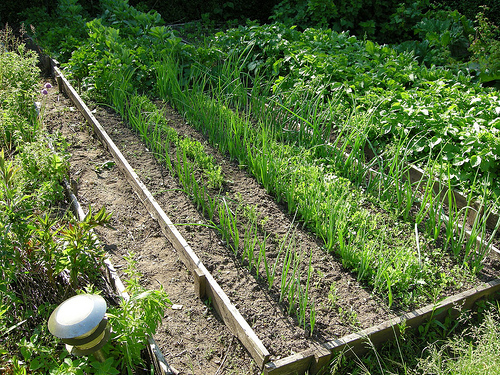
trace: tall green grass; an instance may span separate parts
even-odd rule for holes
[[[480,303],[480,308],[476,311],[464,310],[459,317],[448,317],[444,322],[440,322],[432,320],[426,323],[427,329],[416,332],[407,330],[405,326],[401,326],[396,339],[389,342],[378,348],[369,340],[366,344],[368,349],[366,354],[354,357],[338,355],[331,363],[327,373],[334,374],[360,373],[376,375],[395,374],[415,375],[420,374],[441,374],[445,375],[466,374],[474,375],[485,374],[492,375],[497,374],[500,363],[497,353],[500,348],[500,335],[499,324],[500,320],[498,304],[494,302]]]
[[[363,200],[362,191],[340,175],[354,176],[358,184],[366,174],[361,163],[356,162],[354,156],[347,160],[343,159],[344,151],[350,150],[352,155],[361,152],[367,143],[362,131],[355,134],[346,130],[346,136],[338,148],[326,143],[320,145],[309,142],[304,146],[309,133],[297,134],[300,143],[293,141],[287,133],[289,129],[279,128],[275,123],[267,124],[261,121],[252,121],[229,109],[232,103],[226,95],[226,87],[219,93],[216,86],[211,87],[210,95],[204,92],[209,84],[210,76],[201,75],[198,80],[191,76],[191,85],[178,96],[164,97],[189,119],[190,123],[208,136],[212,143],[247,167],[269,192],[287,203],[290,212],[297,210],[305,224],[325,240],[325,248],[330,251],[339,252],[345,265],[357,272],[360,279],[365,280],[383,294],[387,294],[391,303],[402,295],[409,285],[428,276],[429,270],[422,270],[416,252],[402,249],[416,247],[411,241],[404,245],[405,240],[393,247],[378,245],[376,241],[366,241],[369,237],[388,239],[383,233],[389,230],[389,223],[377,227],[377,222],[361,204]],[[158,92],[162,94],[176,92],[179,80],[172,73],[171,66],[175,66],[175,60],[166,60],[158,68]],[[345,127],[356,128],[356,124],[369,123],[369,118],[353,113],[351,120]],[[231,82],[237,82],[238,66],[225,69],[221,74]],[[255,108],[260,104],[245,97],[247,107]]]
[[[442,200],[426,191],[434,187],[421,181],[412,184],[407,176],[405,145],[410,141],[403,136],[389,158],[376,159],[377,171],[370,170],[365,163],[365,149],[372,147],[368,140],[371,118],[370,113],[359,112],[354,108],[350,114],[338,113],[335,96],[326,106],[322,102],[305,112],[290,109],[289,103],[283,100],[270,110],[259,98],[269,89],[258,85],[253,86],[249,97],[242,66],[245,62],[244,55],[235,58],[211,71],[195,65],[188,76],[182,76],[175,59],[169,55],[156,63],[157,91],[188,119],[192,125],[206,135],[212,144],[247,168],[266,189],[280,201],[286,202],[290,213],[297,211],[302,222],[325,241],[325,249],[340,254],[343,263],[377,291],[386,295],[389,306],[395,301],[409,305],[422,298],[419,293],[433,295],[437,292],[423,292],[443,287],[441,282],[433,277],[435,253],[445,251],[424,246],[418,252],[414,230],[414,220],[427,221],[430,240],[423,236],[417,240],[429,242],[439,237],[443,223]],[[245,234],[237,232],[236,219],[229,208],[222,210],[218,200],[205,205],[203,201],[208,195],[202,186],[192,181],[188,192],[203,209],[222,223],[221,234],[232,241],[233,251],[237,254],[241,239],[245,243]],[[186,163],[187,154],[178,153],[176,165],[178,177],[186,183],[194,173]],[[432,204],[421,205],[416,217],[410,217],[410,210],[421,201],[430,200]],[[325,128],[322,119],[335,119],[336,114],[344,120]],[[154,135],[155,143],[162,144],[161,136]],[[308,120],[312,115],[321,118],[317,121]],[[287,127],[278,122],[288,118]],[[378,207],[377,198],[382,202],[383,210]],[[251,117],[244,114],[250,112],[257,115]],[[434,255],[428,256],[424,251],[430,251]],[[397,217],[402,217],[402,223],[397,222]],[[484,258],[477,256],[479,263]],[[409,288],[413,292],[407,297]]]

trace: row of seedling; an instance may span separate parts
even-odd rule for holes
[[[342,87],[326,95],[316,95],[317,92],[324,92],[324,86],[303,88],[299,86],[283,91],[262,83],[258,76],[252,78],[255,84],[250,93],[246,92],[242,95],[245,79],[236,79],[242,75],[240,69],[245,64],[245,54],[234,60],[230,58],[225,61],[221,70],[224,77],[213,77],[207,72],[210,90],[216,89],[224,94],[238,110],[251,108],[252,117],[273,127],[279,140],[283,142],[292,142],[304,147],[315,148],[321,158],[327,156],[336,166],[337,173],[366,188],[369,192],[382,200],[387,201],[394,212],[408,220],[414,204],[421,202],[423,193],[419,187],[426,186],[424,179],[413,184],[409,178],[411,153],[416,144],[426,143],[427,134],[422,133],[414,135],[408,130],[401,127],[399,134],[393,137],[391,142],[392,146],[381,152],[373,143],[371,134],[384,124],[373,120],[374,114],[378,113],[377,104],[368,109],[357,105],[355,98],[348,87]],[[494,233],[498,227],[496,222],[488,223],[488,216],[495,217],[494,209],[498,200],[485,203],[489,195],[490,178],[479,177],[477,173],[467,193],[467,203],[465,207],[458,207],[458,211],[474,211],[473,218],[479,213],[486,218],[479,220]],[[431,178],[440,175],[446,181],[452,180],[449,167],[438,166],[431,154],[435,145],[431,144],[429,156],[415,162],[423,167]],[[368,155],[376,155],[368,161],[365,153],[368,149]],[[462,224],[456,223],[457,231],[462,231]],[[220,85],[220,81],[229,83],[225,86]],[[438,195],[442,197],[445,193],[441,190]],[[350,108],[346,105],[350,100],[352,104]],[[338,151],[332,152],[331,147],[335,147]],[[380,97],[380,103],[387,99]]]
[[[357,271],[361,279],[373,279],[378,290],[391,292],[391,284],[398,284],[397,280],[393,281],[386,274],[394,257],[379,253],[370,249],[359,251],[359,247],[363,241],[363,236],[357,236],[353,233],[345,233],[349,224],[347,218],[354,216],[357,223],[352,222],[352,227],[369,225],[364,223],[361,215],[351,215],[351,212],[359,212],[360,208],[347,181],[327,172],[328,166],[315,165],[313,153],[293,146],[275,142],[275,136],[272,129],[262,127],[258,129],[247,121],[242,120],[239,116],[228,110],[228,103],[214,101],[202,93],[192,90],[193,99],[183,108],[191,122],[210,137],[215,139],[221,150],[237,150],[231,156],[245,163],[262,184],[279,198],[286,200],[290,211],[298,210],[302,220],[325,239],[328,250],[333,249],[340,238],[352,237],[347,245],[340,248],[346,266]],[[406,251],[404,260],[406,264],[414,263],[411,252]],[[245,139],[252,139],[241,147],[234,147],[234,141],[239,142]],[[389,260],[384,267],[377,267],[382,259]],[[189,98],[186,97],[178,100],[182,104],[188,102]],[[234,129],[244,129],[241,136]],[[339,210],[331,210],[336,206]],[[203,116],[196,117],[197,113]]]
[[[275,282],[279,281],[279,303],[288,303],[288,314],[296,316],[300,326],[313,332],[316,320],[315,301],[309,298],[309,291],[313,269],[310,260],[306,268],[303,263],[304,253],[299,250],[294,237],[293,222],[285,236],[277,239],[270,239],[271,234],[264,230],[257,211],[257,207],[245,205],[241,202],[237,204],[233,211],[229,206],[226,199],[222,197],[222,202],[219,206],[219,221],[216,225],[223,237],[232,242],[231,247],[235,255],[241,257],[241,262],[247,266],[250,272],[254,272],[257,278],[265,280],[269,291],[273,289]],[[268,253],[273,248],[273,257]],[[303,274],[305,268],[307,275]]]
[[[343,263],[380,292],[386,294],[389,305],[396,300],[405,305],[413,305],[426,296],[436,295],[454,281],[436,279],[442,258],[448,256],[448,247],[439,248],[427,233],[440,233],[443,215],[441,206],[424,204],[419,217],[431,222],[426,233],[414,232],[415,220],[410,218],[410,212],[421,193],[418,189],[406,189],[402,195],[394,184],[406,172],[401,161],[392,157],[393,168],[387,163],[379,168],[380,172],[391,171],[388,179],[385,173],[370,173],[364,165],[356,160],[364,161],[363,152],[367,143],[366,132],[371,120],[369,114],[353,112],[348,116],[342,113],[343,123],[339,124],[335,143],[320,141],[325,135],[308,138],[309,132],[292,136],[293,131],[265,121],[266,117],[254,117],[252,121],[231,108],[250,113],[266,112],[260,101],[252,100],[238,88],[241,83],[237,64],[227,67],[225,85],[210,83],[214,81],[201,70],[198,76],[191,78],[189,90],[180,87],[176,61],[167,58],[156,66],[159,94],[174,105],[191,123],[208,137],[211,143],[247,167],[269,192],[287,203],[290,212],[297,210],[300,220],[325,241],[325,248],[341,255]],[[457,211],[449,225],[454,230],[449,242],[456,243],[463,261],[474,271],[480,270],[484,256],[477,256],[475,251],[465,251],[456,230],[457,223],[464,220],[463,211]],[[454,262],[455,270],[447,270],[453,274],[461,274],[464,278],[470,272]],[[255,85],[252,98],[259,97],[259,85]],[[427,196],[435,203],[439,197],[428,192]],[[346,160],[344,151],[349,151],[351,156]],[[404,155],[404,144],[398,150]]]
[[[206,225],[219,231],[222,238],[233,253],[258,278],[264,278],[270,291],[276,285],[275,280],[279,278],[279,287],[280,303],[288,302],[288,313],[296,316],[301,327],[314,330],[316,314],[314,304],[308,297],[312,268],[310,262],[305,276],[301,270],[303,255],[296,249],[291,231],[281,240],[277,254],[272,263],[268,255],[270,234],[265,232],[259,222],[255,207],[248,207],[241,203],[236,203],[223,193],[224,182],[220,166],[217,166],[213,157],[208,155],[202,144],[187,137],[180,137],[175,130],[169,126],[161,111],[144,96],[131,96],[122,114],[139,134],[152,151],[167,167],[172,174],[176,175],[185,192],[190,196],[199,210],[203,212],[208,221]]]
[[[490,250],[495,235],[498,229],[498,223],[492,227],[487,222],[490,215],[494,216],[493,208],[497,206],[497,202],[487,202],[488,190],[488,181],[480,183],[477,175],[469,189],[464,206],[458,206],[452,191],[450,168],[440,173],[435,162],[431,159],[431,155],[416,162],[423,166],[430,178],[423,176],[418,181],[412,182],[411,175],[410,151],[425,135],[410,136],[404,129],[393,141],[393,148],[368,160],[366,156],[366,149],[371,154],[377,155],[377,151],[370,141],[369,133],[371,128],[378,125],[372,124],[371,116],[377,108],[363,112],[358,111],[353,98],[353,108],[351,116],[344,114],[345,106],[340,104],[344,93],[340,90],[327,100],[310,97],[311,92],[292,89],[287,95],[281,94],[266,97],[262,95],[252,96],[254,117],[263,119],[276,129],[281,141],[290,142],[309,148],[315,148],[319,157],[328,157],[336,166],[337,172],[365,189],[367,193],[386,203],[387,208],[406,221],[414,221],[419,225],[423,218],[427,218],[426,228],[429,234],[436,239],[443,225],[447,228],[445,246],[457,257],[463,256],[463,261],[469,263],[471,258],[479,258],[478,266]],[[445,183],[436,182],[432,177],[440,174]],[[468,231],[466,223],[467,217],[474,217]],[[361,126],[359,121],[353,121],[356,117],[361,118]],[[295,103],[308,103],[299,107]]]
[[[219,83],[207,85],[212,90],[223,92],[235,108],[241,108],[245,98],[251,101],[250,105],[246,103],[244,108],[251,108],[253,118],[263,122],[273,129],[273,133],[280,142],[292,143],[305,148],[312,149],[319,159],[327,158],[329,163],[335,167],[335,173],[348,179],[371,195],[382,201],[387,209],[406,221],[416,222],[418,226],[423,217],[428,218],[426,227],[429,234],[436,238],[441,229],[442,224],[446,225],[447,235],[445,247],[450,249],[455,256],[463,258],[464,263],[470,264],[471,258],[476,258],[474,268],[479,269],[481,262],[490,250],[499,223],[487,233],[488,218],[497,202],[486,202],[487,193],[487,183],[479,183],[477,175],[467,197],[467,204],[463,207],[457,206],[454,196],[450,194],[450,169],[444,177],[446,183],[439,186],[423,177],[418,181],[412,182],[409,175],[411,168],[409,150],[425,135],[409,136],[409,132],[402,130],[399,137],[393,141],[394,147],[387,153],[366,161],[365,150],[369,149],[375,155],[377,151],[370,141],[369,130],[375,126],[372,122],[372,114],[376,112],[376,108],[363,112],[358,110],[353,99],[352,113],[345,113],[345,93],[342,89],[332,95],[329,99],[315,97],[310,93],[315,91],[293,88],[285,94],[266,95],[270,90],[263,85],[257,85],[252,95],[240,95],[241,89],[233,86],[242,86],[241,81],[235,78],[241,73],[233,67],[222,71],[226,78],[222,81],[231,82],[229,93],[226,86],[222,91]],[[431,176],[439,174],[435,165],[430,156],[418,162],[425,166]],[[474,219],[467,231],[466,218],[471,216],[469,210],[474,212]],[[480,199],[479,208],[473,208],[475,200]],[[434,209],[429,210],[429,204],[426,200],[439,203],[431,205]],[[420,208],[418,214],[414,215],[415,207]],[[430,218],[424,215],[430,211]],[[307,103],[307,105],[297,105],[297,103]]]

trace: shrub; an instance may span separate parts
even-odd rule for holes
[[[404,0],[352,0],[346,1],[332,0],[328,1],[316,0],[284,0],[275,7],[271,19],[284,23],[288,26],[296,25],[303,29],[314,27],[331,28],[338,32],[348,30],[352,33],[359,36],[366,36],[370,39],[400,41],[406,37],[405,32],[401,35],[402,28],[408,30],[413,24],[412,19],[428,6],[429,0],[422,0],[415,2]]]
[[[256,0],[244,0],[222,1],[211,0],[207,1],[199,0],[176,0],[160,2],[155,0],[131,0],[130,4],[145,12],[149,11],[153,9],[159,12],[164,20],[169,23],[174,23],[194,21],[199,21],[206,14],[209,18],[219,22],[223,22],[236,19],[242,21],[249,19],[266,22],[271,14],[272,8],[279,1],[275,0],[260,1]]]
[[[31,28],[31,35],[37,44],[41,47],[54,58],[60,61],[66,61],[71,57],[71,53],[78,48],[81,43],[87,36],[85,26],[87,15],[83,8],[78,2],[78,0],[59,0],[56,7],[52,12],[48,12],[46,7],[30,7],[22,13],[24,17],[24,23],[37,26]]]
[[[487,82],[495,80],[500,80],[500,28],[489,21],[485,14],[488,8],[484,6],[482,11],[478,13],[476,18],[477,24],[475,36],[471,36],[471,40],[470,51],[472,52],[472,56],[471,60],[476,63],[480,73],[480,78],[482,82]]]

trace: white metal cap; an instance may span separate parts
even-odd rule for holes
[[[101,322],[106,312],[106,302],[102,296],[91,294],[81,294],[70,298],[62,303],[54,310],[49,319],[48,324],[49,331],[55,336],[62,339],[75,338],[90,332]]]

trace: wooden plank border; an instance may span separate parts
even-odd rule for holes
[[[252,329],[229,299],[225,293],[185,240],[132,168],[126,159],[93,115],[58,67],[54,65],[54,70],[60,91],[64,91],[87,120],[102,143],[113,156],[117,164],[124,174],[138,196],[146,207],[153,218],[157,220],[163,233],[172,244],[189,271],[196,272],[198,279],[203,278],[203,282],[197,282],[197,285],[204,285],[204,293],[211,301],[215,309],[231,331],[242,343],[261,369],[269,360],[270,354]]]
[[[320,348],[313,351],[309,350],[266,364],[263,372],[267,375],[304,374],[307,370],[311,374],[317,373],[321,368],[318,364],[326,358],[331,359],[324,353],[325,349],[331,355],[342,352],[346,355],[360,355],[386,342],[395,338],[399,335],[399,326],[403,324],[407,327],[414,329],[432,319],[442,321],[448,316],[456,317],[464,309],[471,308],[478,300],[500,293],[500,279],[496,279],[479,286],[449,297],[434,305],[428,305],[422,308],[404,314],[398,317],[386,321],[380,324],[358,332],[347,335],[341,338],[329,341]]]
[[[399,317],[389,320],[378,325],[356,333],[345,336],[341,339],[329,341],[324,347],[332,352],[347,351],[358,354],[368,350],[366,343],[368,338],[373,345],[377,346],[381,343],[394,338],[399,331],[398,326],[404,324],[408,327],[415,328],[432,319],[442,320],[450,315],[456,317],[462,310],[471,308],[478,300],[495,294],[500,292],[500,279],[496,279],[477,287],[470,289],[461,293],[451,296],[436,304],[431,304],[419,309],[404,314]]]

